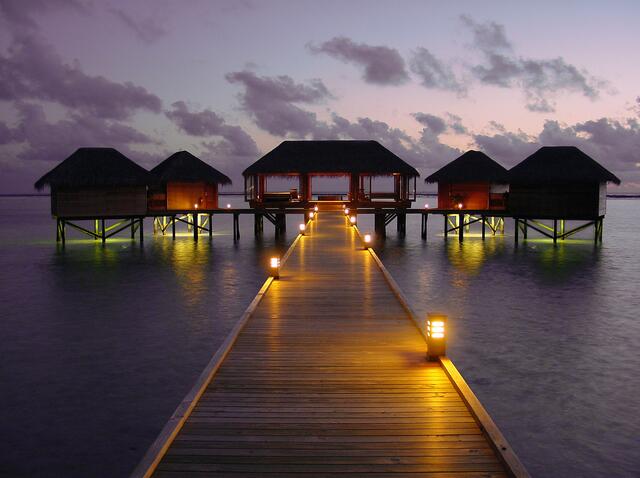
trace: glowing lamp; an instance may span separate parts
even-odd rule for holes
[[[231,208],[231,204],[227,204],[226,206],[228,210],[229,209]]]
[[[309,219],[313,220],[312,219],[314,218],[314,212],[312,211],[311,210],[308,214]]]
[[[347,217],[349,214],[349,208],[345,208],[344,211],[344,213]]]
[[[372,239],[371,234],[367,234],[369,233],[365,234],[363,240],[364,244],[364,248],[365,250],[370,246]]]
[[[346,206],[344,205],[346,204],[342,204],[342,209],[345,209]]]
[[[428,209],[429,208],[429,204],[428,203],[424,205],[425,209]]]
[[[272,275],[274,279],[279,279],[280,258],[278,257],[272,257],[270,260],[271,275]]]
[[[463,203],[458,203],[457,205],[458,209],[462,209],[463,207]]]
[[[318,212],[319,209],[317,205],[314,206],[314,211],[317,212]]]
[[[194,208],[197,209],[198,209],[198,204],[194,204]]]
[[[304,223],[300,223],[302,224],[299,224],[299,230],[301,235],[305,235],[305,233],[306,227]]]
[[[446,355],[446,328],[447,316],[442,314],[428,314],[427,317],[426,327],[427,339],[427,358],[432,361],[434,360],[438,360],[438,357]]]
[[[355,226],[357,221],[357,219],[355,215],[351,215],[353,216],[350,216],[350,222],[352,226]]]

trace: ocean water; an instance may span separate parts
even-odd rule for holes
[[[123,237],[103,244],[71,233],[65,249],[55,243],[55,225],[48,212],[49,199],[45,197],[0,198],[0,437],[0,476],[127,477],[265,280],[267,259],[275,250],[283,251],[294,237],[299,217],[289,217],[288,235],[276,241],[269,222],[261,240],[254,239],[252,216],[241,217],[241,241],[233,244],[230,217],[215,218],[213,241],[203,238],[197,245],[184,230],[174,242],[169,236],[153,235],[147,219],[144,244]],[[482,241],[473,230],[460,245],[455,237],[443,241],[441,216],[430,218],[428,240],[420,239],[420,217],[409,217],[406,238],[398,238],[391,223],[386,240],[375,247],[420,317],[437,310],[449,315],[449,354],[534,477],[638,476],[640,465],[640,313],[640,225],[637,200],[609,200],[603,244],[594,248],[591,230],[554,246],[550,241],[532,237],[515,248],[510,221],[505,234]],[[221,202],[243,207],[242,197],[223,198]],[[372,229],[372,218],[360,217],[360,229]]]

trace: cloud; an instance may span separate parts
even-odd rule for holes
[[[100,118],[121,120],[130,117],[137,109],[160,113],[162,104],[160,98],[145,89],[130,82],[121,83],[115,82],[101,76],[92,76],[85,73],[77,63],[72,65],[64,63],[54,49],[33,35],[17,35],[5,56],[0,56],[0,100],[31,100],[36,99],[54,102],[87,115],[92,115]]]
[[[309,44],[308,49],[315,53],[324,53],[344,62],[353,64],[363,69],[363,79],[368,83],[379,85],[396,85],[404,83],[409,79],[404,60],[397,50],[384,46],[373,46],[362,43],[356,43],[346,37],[335,37],[317,46]]]
[[[149,44],[154,42],[167,34],[167,31],[152,18],[151,17],[144,19],[135,19],[123,10],[118,8],[110,8],[108,11],[139,38],[142,42]]]
[[[451,129],[454,134],[464,135],[469,133],[468,129],[462,124],[462,117],[449,113],[447,113],[448,123],[449,128]]]
[[[157,142],[145,134],[127,125],[117,122],[76,114],[72,114],[67,118],[58,121],[54,123],[48,122],[43,107],[38,104],[18,102],[14,104],[18,114],[18,122],[16,126],[9,129],[7,144],[12,143],[22,144],[23,148],[16,158],[24,160],[54,162],[61,161],[79,147],[88,146],[103,146],[116,147],[126,154],[130,146],[136,144],[157,144]]]
[[[414,113],[412,116],[420,123],[428,128],[433,134],[437,136],[441,134],[446,131],[447,125],[445,121],[441,118],[437,116],[431,114],[421,113]]]
[[[527,101],[526,108],[534,112],[552,112],[556,109],[551,97],[558,92],[577,92],[593,100],[599,97],[602,90],[608,86],[607,82],[594,77],[586,70],[577,68],[560,57],[548,59],[535,59],[516,56],[513,51],[513,47],[507,38],[503,26],[493,22],[479,23],[466,15],[462,15],[461,20],[473,35],[473,44],[483,55],[484,63],[471,66],[471,73],[483,84],[506,88],[521,88]]]
[[[427,49],[419,46],[414,52],[411,59],[410,64],[411,71],[419,77],[422,85],[428,88],[453,91],[463,95],[466,91],[466,88],[462,82],[458,80],[450,67],[442,61],[437,58]]]
[[[320,79],[312,80],[307,84],[295,83],[291,77],[285,75],[274,77],[261,77],[250,71],[230,72],[224,77],[231,83],[243,85],[244,90],[239,96],[242,107],[255,121],[260,128],[274,135],[285,137],[289,136],[304,137],[313,133],[317,125],[316,114],[302,109],[296,104],[313,104],[332,97],[330,93]]]
[[[637,119],[631,118],[621,121],[608,118],[601,118],[569,125],[565,125],[553,120],[547,120],[538,134],[529,136],[521,131],[512,132],[502,129],[493,134],[473,134],[473,141],[489,155],[506,166],[513,166],[542,146],[556,146],[571,145],[576,146],[626,181],[640,181],[640,173],[635,165],[640,161],[640,124]]]
[[[222,141],[211,141],[203,143],[208,151],[230,158],[250,158],[254,160],[259,157],[260,152],[253,138],[240,127],[227,124],[224,119],[213,111],[208,109],[198,112],[190,112],[184,101],[179,101],[172,104],[172,109],[164,114],[183,131],[192,136],[204,137],[217,136],[222,137]]]
[[[19,30],[26,28],[35,29],[37,25],[33,17],[36,14],[46,13],[57,10],[63,10],[70,9],[83,12],[88,8],[84,1],[77,0],[0,0],[0,17],[9,28]]]

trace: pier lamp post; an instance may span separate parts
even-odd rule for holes
[[[357,219],[355,215],[351,215],[349,221],[350,219],[350,224],[353,226],[355,226],[357,222]]]
[[[363,242],[364,244],[363,249],[366,250],[370,247],[372,241],[372,237],[371,234],[367,233],[368,234],[365,234],[363,238]]]
[[[345,208],[344,211],[345,216],[348,216],[349,214],[349,208]]]
[[[280,258],[278,257],[271,257],[270,262],[271,274],[274,279],[279,279]]]
[[[304,223],[300,223],[302,224],[299,224],[299,229],[300,235],[304,236],[305,234],[306,227]]]
[[[427,358],[431,361],[437,361],[438,357],[446,355],[446,328],[447,316],[442,314],[428,314],[427,317],[426,327],[427,337]]]
[[[315,213],[312,211],[311,210],[308,214],[309,219],[311,220],[315,219],[314,218]]]
[[[314,211],[317,212],[318,212],[319,209],[317,205],[314,206]]]

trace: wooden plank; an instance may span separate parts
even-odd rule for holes
[[[347,227],[342,216],[324,212],[307,224],[307,235],[296,238],[296,246],[289,249],[278,280],[272,282],[233,341],[216,371],[199,393],[178,431],[165,439],[164,450],[143,476],[282,476],[370,476],[440,476],[445,477],[506,476],[507,470],[461,392],[440,364],[425,361],[425,340],[411,321],[412,311],[373,251],[361,250],[356,228]]]

